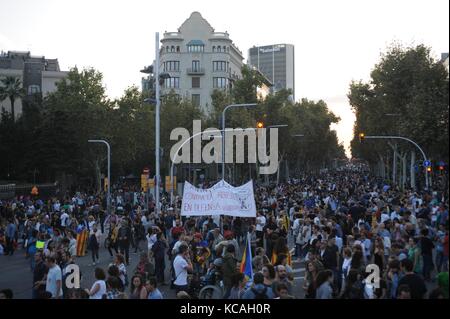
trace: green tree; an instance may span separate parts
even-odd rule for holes
[[[449,95],[448,74],[443,65],[431,56],[430,49],[423,45],[418,45],[414,47],[404,47],[398,44],[394,44],[381,56],[381,60],[374,68],[371,73],[371,79],[368,83],[358,82],[351,82],[348,97],[356,116],[355,129],[355,137],[351,144],[353,155],[368,160],[373,167],[377,164],[385,169],[388,163],[401,158],[404,167],[406,153],[414,149],[409,144],[401,142],[370,141],[370,147],[365,144],[360,145],[358,141],[357,132],[364,132],[368,135],[398,135],[410,138],[418,143],[431,159],[448,161],[448,99]],[[389,159],[390,150],[388,144],[395,150],[395,156]]]
[[[0,102],[8,98],[10,99],[12,119],[15,120],[15,101],[16,99],[24,97],[26,93],[24,88],[22,88],[22,82],[17,78],[12,76],[8,76],[0,80],[2,85],[0,88]]]

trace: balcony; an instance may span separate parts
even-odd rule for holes
[[[165,34],[164,32],[164,37],[161,41],[163,42],[169,40],[183,40],[181,33],[177,32],[166,32]]]
[[[205,72],[204,68],[187,68],[187,74],[190,75],[204,75],[205,73]]]

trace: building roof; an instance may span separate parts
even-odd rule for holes
[[[192,40],[188,42],[187,45],[204,45],[203,41],[199,40]]]

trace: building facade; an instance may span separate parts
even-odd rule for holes
[[[0,52],[0,79],[9,76],[17,77],[21,82],[26,94],[24,100],[36,94],[43,96],[56,90],[56,83],[66,77],[67,73],[60,70],[59,64],[57,59],[47,59],[43,56],[32,56],[30,52],[14,51]],[[22,101],[19,99],[14,102],[16,118],[22,113]],[[3,107],[7,112],[11,112],[11,106],[8,98],[0,102],[0,111]]]
[[[229,92],[232,88],[234,82],[241,77],[241,70],[244,58],[241,51],[234,45],[227,32],[216,32],[206,20],[197,12],[193,12],[190,16],[180,27],[177,32],[165,32],[161,41],[160,58],[160,72],[168,73],[170,78],[165,79],[161,89],[161,95],[167,94],[172,90],[182,98],[186,98],[198,105],[207,113],[212,110],[211,95],[215,89]],[[150,78],[143,78],[143,88],[148,86]]]
[[[295,68],[294,49],[294,45],[288,44],[274,44],[276,45],[259,46],[255,46],[249,49],[248,54],[248,59],[247,63],[251,66],[261,71],[273,85],[272,92],[275,92],[282,89],[292,89],[292,99],[295,100]]]

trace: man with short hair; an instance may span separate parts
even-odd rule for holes
[[[255,273],[253,279],[253,283],[252,287],[247,290],[244,294],[242,298],[243,299],[272,299],[274,298],[274,294],[272,288],[264,286],[264,277],[262,273]]]
[[[43,258],[43,254],[41,251],[37,251],[35,255],[34,256],[35,262],[35,266],[33,270],[33,280],[32,295],[32,299],[38,299],[40,292],[45,291],[45,278],[48,271],[48,269],[45,263]]]
[[[413,263],[410,259],[405,259],[401,261],[401,267],[405,274],[400,280],[398,284],[399,288],[397,294],[398,297],[400,290],[401,285],[405,285],[409,287],[411,294],[411,299],[423,299],[427,291],[424,281],[419,275],[413,272]]]
[[[292,293],[292,285],[288,278],[288,275],[286,267],[282,265],[279,265],[275,267],[276,273],[276,279],[274,282],[272,286],[273,291],[275,291],[278,297],[282,297],[278,294],[279,288],[279,286],[282,285],[288,290],[288,294],[291,295]]]
[[[188,246],[184,245],[180,245],[178,249],[178,253],[174,260],[173,265],[174,270],[175,274],[175,279],[173,283],[175,287],[176,293],[183,291],[187,291],[188,287],[188,280],[187,282],[188,272],[193,272],[193,267],[190,259],[190,255]]]
[[[157,282],[156,278],[152,277],[146,282],[146,288],[149,293],[148,295],[148,299],[164,299],[161,292],[160,291],[157,287]]]
[[[63,294],[62,287],[62,273],[61,269],[56,263],[56,261],[54,257],[50,256],[51,257],[47,257],[47,266],[49,270],[48,271],[46,281],[46,291],[52,294],[52,299],[59,299],[61,298]]]
[[[15,224],[13,219],[10,219],[6,229],[5,238],[6,236],[6,244],[5,255],[8,255],[13,256],[14,250],[14,244],[17,233],[17,229],[16,224]]]

